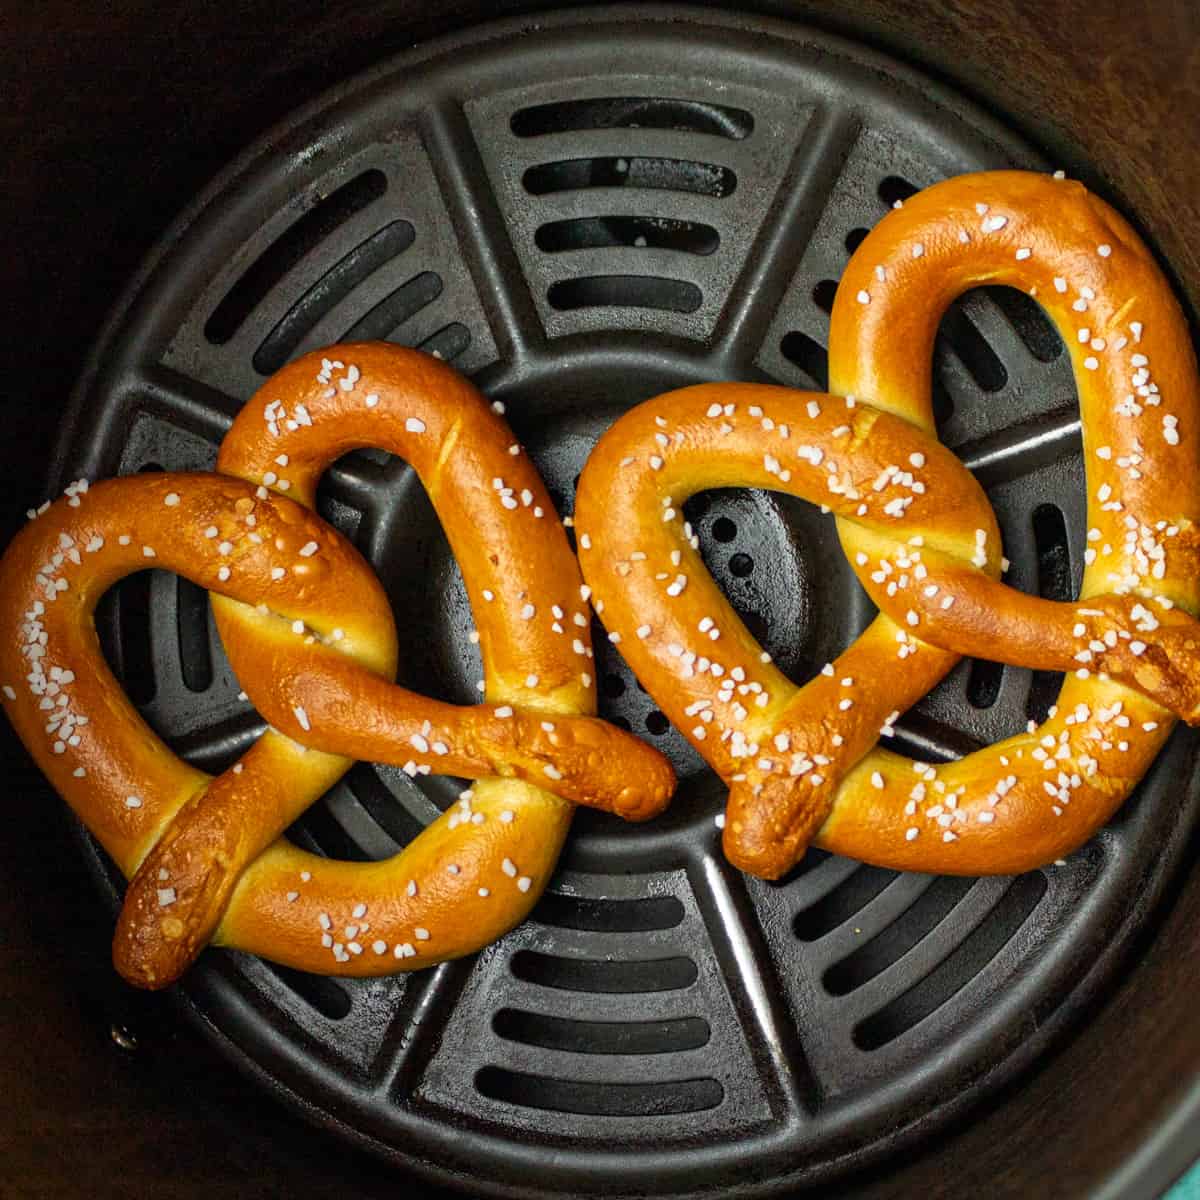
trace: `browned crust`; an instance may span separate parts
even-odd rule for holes
[[[243,409],[221,449],[219,475],[140,475],[73,491],[28,525],[7,549],[0,574],[0,678],[6,710],[38,763],[131,880],[114,941],[114,961],[125,978],[149,988],[172,982],[211,939],[314,972],[367,975],[410,969],[475,951],[523,919],[545,885],[561,848],[575,800],[643,820],[667,804],[675,778],[658,752],[596,720],[586,601],[578,568],[544,488],[503,422],[466,381],[428,356],[381,344],[360,344],[304,357],[271,379]],[[368,566],[348,542],[309,511],[323,469],[349,448],[377,444],[409,459],[431,495],[462,566],[478,625],[489,703],[463,710],[392,685],[397,645],[388,600]],[[214,780],[186,766],[145,726],[103,661],[91,617],[97,598],[117,579],[148,564],[177,572],[210,589],[221,634],[242,686],[273,726],[234,767]],[[360,756],[479,780],[457,804],[391,861],[359,865],[316,858],[278,839],[283,830]]]
[[[1017,872],[1069,853],[1102,825],[1140,779],[1178,717],[1200,718],[1200,627],[1197,623],[1200,408],[1195,361],[1179,306],[1128,223],[1077,184],[1023,172],[996,172],[957,178],[922,192],[885,218],[857,250],[839,287],[830,336],[831,397],[747,384],[704,385],[657,397],[624,416],[601,440],[582,475],[576,510],[583,569],[632,668],[673,721],[731,785],[723,847],[735,864],[768,878],[785,873],[810,843],[893,868],[966,874]],[[1089,489],[1089,558],[1079,601],[1061,605],[1022,595],[1000,584],[1001,549],[994,517],[979,487],[934,437],[930,395],[931,347],[942,312],[961,291],[985,282],[1020,286],[1041,301],[1070,348],[1080,398]],[[882,612],[868,631],[821,675],[799,690],[772,667],[707,575],[679,514],[689,494],[730,484],[775,488],[830,506],[849,559]],[[1054,713],[1042,727],[940,768],[913,763],[875,746],[881,732],[950,669],[960,654],[1071,672]]]

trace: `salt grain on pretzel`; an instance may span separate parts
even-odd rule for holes
[[[583,570],[640,681],[731,786],[723,841],[731,861],[766,878],[786,873],[810,844],[892,868],[967,874],[1020,872],[1062,857],[1092,834],[1128,796],[1170,733],[1173,715],[1200,722],[1200,536],[1200,462],[1197,457],[1200,392],[1186,323],[1155,263],[1126,221],[1079,185],[1021,171],[962,176],[918,194],[885,218],[853,255],[837,294],[829,340],[829,397],[749,384],[703,385],[658,397],[627,414],[600,441],[581,477],[575,516],[594,541],[581,555]],[[979,284],[1009,284],[1037,296],[1062,333],[1076,371],[1088,478],[1088,540],[1080,602],[1052,603],[1003,586],[999,530],[981,488],[935,437],[930,397],[933,342],[942,313],[957,295]],[[673,506],[698,490],[750,485],[786,491],[832,509],[850,562],[882,613],[833,666],[799,689],[769,665],[679,529],[654,517],[665,496]],[[880,733],[942,678],[961,654],[1071,674],[1044,725],[944,767],[916,763],[875,746]],[[640,468],[661,422],[681,436],[654,472]],[[735,693],[692,665],[702,651],[745,679]],[[665,598],[654,577],[671,561],[689,576],[687,592]],[[688,708],[708,700],[715,715],[699,738]],[[803,453],[789,447],[778,433],[785,425],[803,431]],[[616,569],[636,547],[648,558],[626,574]],[[723,631],[717,648],[709,648],[706,625]],[[761,757],[783,735],[789,750]],[[644,639],[627,636],[642,624],[654,631]],[[753,684],[766,702],[747,704]]]
[[[589,635],[564,637],[524,610],[580,612],[581,575],[559,526],[494,504],[489,479],[500,471],[551,511],[544,487],[526,457],[510,455],[510,431],[464,379],[427,356],[384,344],[359,344],[301,358],[276,375],[246,404],[221,448],[218,474],[156,474],[71,486],[65,501],[35,512],[0,563],[0,681],[7,713],[34,758],[131,881],[114,942],[114,962],[130,981],[155,988],[176,979],[210,940],[308,971],[366,975],[420,967],[473,952],[524,918],[553,869],[576,801],[641,819],[662,809],[673,787],[671,769],[657,752],[593,717],[596,695],[571,645]],[[312,513],[317,483],[328,464],[355,446],[378,445],[406,457],[422,480],[456,552],[478,621],[489,704],[461,709],[394,686],[396,640],[387,596],[353,546]],[[139,717],[103,660],[91,618],[97,600],[119,578],[145,567],[149,547],[155,564],[209,588],[225,651],[251,699],[272,726],[231,769],[213,779],[176,758]],[[278,835],[349,768],[354,758],[395,763],[411,775],[438,773],[478,779],[461,801],[393,859],[376,863],[335,862],[303,852]],[[366,954],[361,936],[370,927],[373,954]]]

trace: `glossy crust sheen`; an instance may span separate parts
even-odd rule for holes
[[[1055,860],[1084,842],[1127,797],[1180,717],[1200,721],[1200,627],[1197,623],[1200,405],[1195,361],[1183,316],[1151,257],[1127,223],[1077,183],[1021,171],[961,176],[921,192],[885,218],[854,253],[837,293],[830,336],[830,396],[745,384],[702,385],[657,397],[627,414],[602,439],[583,473],[575,511],[582,566],[624,655],[663,709],[731,786],[723,846],[733,863],[767,878],[786,873],[810,844],[895,869],[964,874],[1020,872]],[[941,314],[956,295],[980,284],[1009,284],[1038,298],[1070,348],[1080,400],[1088,484],[1086,567],[1079,601],[1059,604],[1023,595],[1001,584],[1002,554],[995,517],[976,482],[935,438],[930,400],[932,347]],[[837,515],[842,544],[881,614],[855,644],[800,689],[773,668],[705,571],[680,513],[687,496],[707,488],[738,485],[774,488],[826,505]],[[963,654],[1070,673],[1051,717],[1040,727],[943,767],[916,763],[875,746],[897,717],[935,684]]]
[[[366,975],[424,966],[477,950],[523,919],[545,885],[564,840],[574,801],[642,820],[665,807],[675,780],[665,760],[649,747],[596,719],[585,590],[545,488],[501,419],[466,381],[433,358],[384,344],[359,344],[304,357],[274,376],[243,409],[221,449],[217,475],[154,474],[73,487],[17,535],[0,564],[0,686],[8,715],[41,767],[131,880],[114,941],[114,961],[126,979],[151,988],[173,982],[210,940],[313,972]],[[347,450],[370,444],[388,449],[412,463],[437,509],[462,569],[477,619],[488,703],[465,709],[437,702],[393,685],[397,643],[387,596],[351,544],[310,511],[323,469]],[[103,660],[91,615],[101,594],[122,576],[148,566],[174,570],[211,591],[222,639],[241,684],[272,726],[233,768],[213,779],[181,762],[140,719]],[[400,855],[381,863],[340,863],[304,853],[279,835],[359,757],[478,781]]]

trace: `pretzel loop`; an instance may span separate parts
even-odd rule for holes
[[[364,976],[423,966],[479,949],[526,916],[554,867],[575,800],[641,819],[662,809],[673,786],[671,771],[659,754],[596,719],[582,582],[543,487],[504,426],[466,381],[422,354],[371,344],[335,348],[346,360],[307,356],[273,378],[244,409],[223,445],[217,475],[148,475],[77,486],[23,531],[5,553],[0,602],[0,675],[8,713],[35,759],[131,880],[114,941],[114,962],[130,981],[155,988],[175,980],[209,940],[304,969]],[[448,528],[479,622],[489,704],[463,709],[429,700],[387,682],[395,670],[396,642],[388,598],[353,546],[311,512],[317,480],[328,463],[355,445],[394,448],[414,464]],[[181,762],[145,725],[104,663],[91,619],[97,598],[121,576],[150,564],[181,573],[212,592],[220,633],[240,681],[272,726],[230,770],[213,779]],[[401,853],[381,863],[334,862],[303,852],[278,835],[360,756],[401,765],[410,773],[453,773],[479,781]],[[514,493],[491,485],[502,468],[516,490],[518,511],[501,502]]]
[[[601,440],[582,476],[576,510],[584,575],[605,605],[604,620],[650,694],[731,786],[724,836],[726,855],[752,873],[775,878],[793,866],[809,843],[895,869],[967,874],[1019,872],[1074,849],[1103,823],[1136,785],[1179,717],[1200,718],[1200,624],[1196,623],[1200,475],[1195,439],[1200,410],[1195,362],[1181,313],[1148,253],[1123,219],[1077,184],[1017,171],[960,177],[922,192],[883,220],[853,255],[835,301],[830,342],[831,397],[745,384],[704,385],[657,397],[624,416]],[[1070,347],[1081,404],[1089,493],[1088,545],[1081,601],[1059,604],[1019,594],[998,581],[1002,564],[998,527],[980,487],[933,435],[929,372],[934,335],[944,306],[968,287],[997,281],[1023,287],[1041,300]],[[850,560],[881,613],[854,645],[799,690],[772,667],[702,567],[695,537],[678,515],[684,499],[701,489],[740,485],[774,488],[830,506]],[[1044,725],[943,767],[914,762],[874,746],[898,717],[965,654],[1072,673]]]

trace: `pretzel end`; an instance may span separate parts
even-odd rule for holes
[[[765,880],[774,880],[783,876],[799,862],[826,819],[830,808],[828,799],[806,782],[790,778],[768,778],[761,782],[737,781],[730,788],[723,839],[723,851],[732,864],[746,873]]]
[[[552,722],[542,719],[543,715],[531,712],[498,721],[488,710],[478,710],[482,715],[487,753],[496,770],[503,775],[506,771],[575,803],[609,812],[634,823],[648,820],[664,812],[675,789],[676,777],[667,759],[658,751],[597,717],[557,714]]]
[[[222,823],[210,789],[194,795],[182,811],[191,819],[175,820],[130,880],[114,934],[113,961],[118,972],[132,985],[153,990],[166,987],[180,978],[212,938],[243,865],[237,830]]]
[[[207,943],[208,931],[204,923],[196,921],[187,908],[173,911],[177,896],[175,889],[157,886],[139,874],[131,883],[114,933],[112,955],[114,967],[125,980],[134,986],[150,990],[159,990],[177,982]]]

